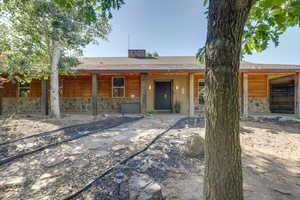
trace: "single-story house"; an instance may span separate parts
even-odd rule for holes
[[[94,113],[94,115],[104,112],[139,112],[143,113],[152,112],[177,112],[192,115],[205,111],[204,90],[205,83],[204,78],[205,66],[198,63],[195,57],[189,56],[163,56],[155,58],[145,56],[145,50],[128,50],[128,57],[84,57],[80,59],[81,64],[75,69],[76,73],[68,75],[60,75],[60,91],[62,112]],[[241,111],[246,116],[250,113],[277,113],[300,114],[300,66],[294,65],[260,64],[241,62],[239,78]],[[47,80],[34,80],[29,84],[17,84],[10,82],[4,84],[1,107],[3,113],[22,112],[38,112],[47,113],[49,104],[49,84]]]

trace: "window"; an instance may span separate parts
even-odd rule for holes
[[[119,98],[121,97],[125,97],[125,79],[122,77],[113,77],[112,81],[113,83],[112,92],[112,96],[115,97]]]
[[[18,90],[19,94],[19,97],[29,97],[30,95],[30,84],[28,83],[20,83],[19,86],[19,92]]]
[[[199,83],[198,90],[199,104],[205,104],[205,82],[204,80],[200,80]]]

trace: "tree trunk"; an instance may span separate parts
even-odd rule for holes
[[[243,200],[243,187],[241,157],[241,151],[239,135],[239,119],[240,115],[239,111],[238,88],[238,76],[240,57],[241,41],[243,30],[251,5],[251,0],[210,0],[209,4],[208,23],[208,31],[207,35],[205,60],[206,64],[206,102],[207,108],[206,112],[205,149],[205,159],[204,198],[206,200]]]
[[[61,117],[60,113],[59,88],[59,82],[58,63],[60,58],[61,52],[60,45],[58,41],[53,41],[52,46],[52,51],[51,70],[51,80],[50,85],[51,83],[50,95],[51,115],[56,118],[60,118]]]

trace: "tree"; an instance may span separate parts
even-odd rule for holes
[[[59,71],[66,71],[79,63],[76,57],[81,54],[81,48],[90,43],[97,42],[97,38],[105,39],[107,34],[110,30],[108,20],[111,16],[110,8],[118,8],[122,4],[122,0],[106,0],[74,1],[70,0],[64,1],[59,0],[51,1],[36,0],[34,1],[22,1],[12,0],[1,2],[1,18],[3,23],[0,26],[6,26],[10,32],[5,34],[10,37],[4,37],[1,43],[1,51],[7,54],[2,64],[2,73],[10,73],[8,74],[22,73],[22,78],[32,78],[32,76],[44,76],[51,72],[51,96],[50,103],[51,112],[56,118],[60,118],[59,97]]]
[[[207,38],[205,47],[199,50],[197,55],[202,62],[204,54],[206,67],[205,75],[206,87],[206,103],[207,107],[206,114],[205,158],[204,197],[205,200],[243,200],[243,185],[241,159],[241,151],[239,135],[239,123],[238,78],[240,58],[245,54],[249,54],[253,51],[262,51],[268,47],[270,39],[278,46],[278,37],[290,26],[299,25],[300,20],[299,13],[299,1],[273,0],[263,0],[259,1],[251,0],[209,0],[208,17]]]

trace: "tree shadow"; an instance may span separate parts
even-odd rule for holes
[[[255,199],[278,200],[293,200],[300,199],[300,162],[295,160],[290,160],[282,159],[278,157],[260,152],[250,152],[244,151],[243,154],[244,184],[245,199]]]

